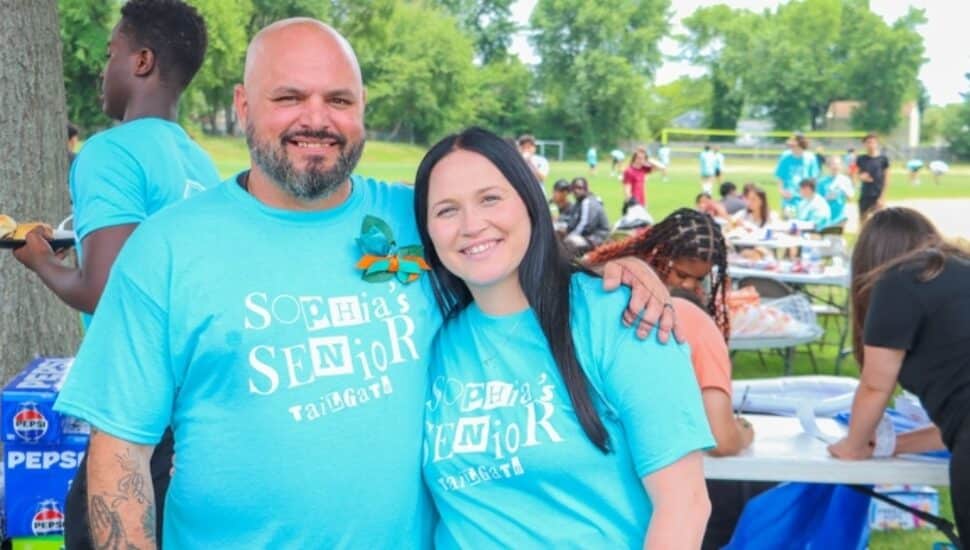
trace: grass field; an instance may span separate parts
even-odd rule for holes
[[[677,208],[692,205],[699,190],[696,161],[692,158],[674,158],[665,182],[660,174],[651,175],[647,182],[647,200],[650,213],[658,220]],[[377,142],[368,142],[357,173],[390,181],[412,182],[417,165],[425,151],[423,147]],[[970,165],[954,165],[938,186],[924,171],[921,186],[911,186],[902,166],[893,167],[888,201],[901,202],[915,198],[970,198]],[[546,184],[549,188],[555,180],[583,175],[589,179],[592,191],[601,197],[612,221],[618,219],[623,195],[621,185],[615,176],[610,176],[608,161],[602,160],[595,174],[590,174],[586,163],[578,161],[553,162]],[[778,205],[779,198],[772,174],[775,165],[771,161],[728,158],[726,178],[740,185],[750,181],[760,184],[768,192],[770,205]],[[213,157],[221,174],[226,177],[249,166],[248,152],[243,139],[202,137],[198,140]],[[895,532],[873,533],[870,542],[871,550],[902,550],[929,549],[935,541],[946,540],[941,534],[932,529],[918,532]],[[784,371],[781,357],[765,353],[767,366],[763,367],[755,352],[745,352],[734,355],[734,378],[777,377]],[[834,374],[838,328],[837,323],[829,323],[824,341],[830,344],[812,347],[821,374]],[[807,353],[796,353],[793,365],[794,374],[813,374]],[[941,510],[944,516],[952,520],[948,490],[940,488]],[[851,356],[843,362],[842,374],[858,377],[858,368]],[[824,293],[828,289],[816,289]]]

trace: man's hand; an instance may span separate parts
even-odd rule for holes
[[[874,444],[870,442],[870,444],[860,446],[851,442],[848,438],[844,438],[833,444],[828,446],[828,450],[833,457],[845,460],[862,460],[871,458],[873,456]]]
[[[37,266],[45,262],[54,261],[58,261],[57,257],[52,249],[48,240],[52,235],[48,229],[44,227],[36,227],[25,236],[25,245],[13,250],[14,257],[29,269],[33,271],[37,271]]]
[[[872,176],[867,172],[863,171],[858,174],[859,178],[862,182],[871,183],[873,180]]]
[[[683,341],[676,332],[676,323],[674,311],[670,301],[670,295],[665,285],[647,263],[637,258],[625,257],[607,262],[603,267],[603,288],[608,291],[616,290],[621,284],[632,288],[631,300],[623,314],[623,321],[626,326],[631,326],[639,317],[639,324],[637,328],[637,337],[646,338],[655,326],[658,330],[658,340],[662,343],[667,343],[671,333],[679,341]]]

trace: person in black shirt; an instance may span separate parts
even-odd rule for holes
[[[603,206],[599,198],[590,193],[588,181],[582,177],[572,179],[571,188],[576,200],[569,220],[564,243],[569,251],[578,256],[603,243],[608,237],[610,230],[609,222]]]
[[[918,396],[934,425],[897,437],[895,453],[919,452],[945,447],[951,451],[950,482],[954,515],[964,546],[970,545],[970,284],[970,251],[945,242],[931,222],[915,210],[904,208],[889,208],[873,214],[860,233],[852,259],[852,285],[854,346],[857,361],[862,366],[860,383],[854,398],[848,436],[828,448],[835,457],[846,459],[865,459],[873,455],[873,435],[897,383]]]
[[[878,137],[874,134],[868,134],[863,141],[867,153],[857,156],[855,161],[861,186],[859,204],[860,220],[864,221],[874,208],[881,206],[883,197],[889,182],[889,159],[880,152]]]

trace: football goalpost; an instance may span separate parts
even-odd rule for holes
[[[784,148],[784,140],[794,133],[789,131],[759,130],[731,130],[709,129],[665,128],[660,131],[660,143],[674,149],[679,153],[698,153],[707,145],[718,145],[724,154],[753,156],[753,157],[778,155]],[[831,151],[848,147],[862,148],[860,141],[867,133],[860,131],[807,131],[802,134],[810,140],[811,148],[819,146]],[[711,141],[711,137],[726,138],[734,138],[715,141]]]

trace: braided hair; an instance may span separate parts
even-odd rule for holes
[[[683,258],[692,258],[710,262],[715,269],[710,294],[704,308],[715,321],[726,341],[731,331],[727,306],[727,247],[719,226],[710,215],[691,209],[681,208],[641,233],[624,240],[602,245],[588,254],[586,259],[592,264],[599,264],[619,257],[632,256],[643,258],[654,270],[662,280],[666,281],[673,261]]]

